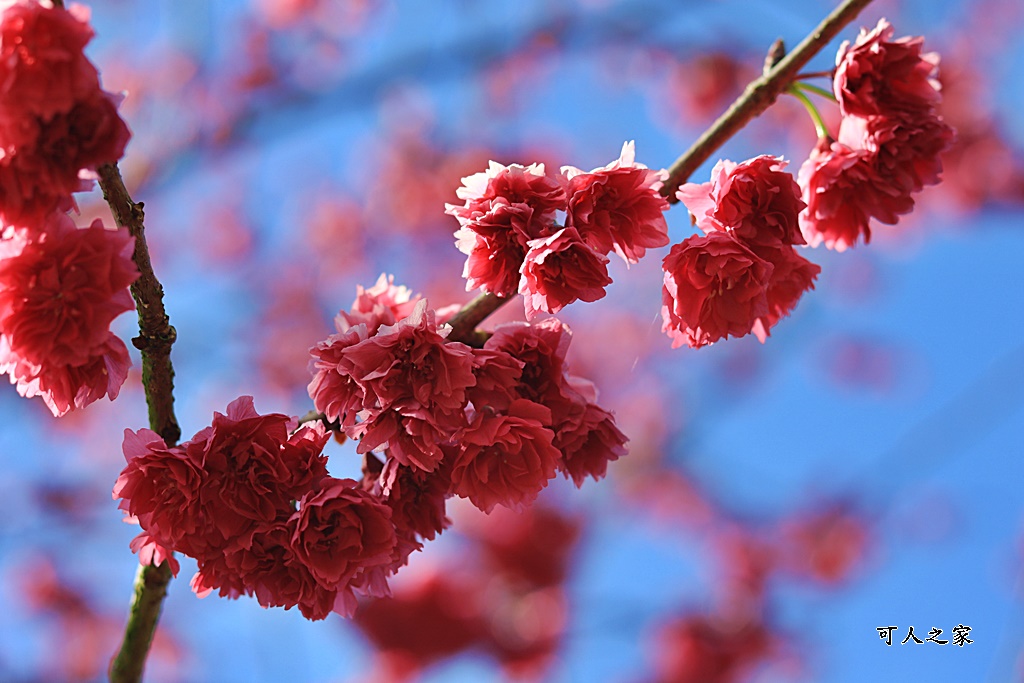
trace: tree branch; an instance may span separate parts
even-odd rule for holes
[[[763,75],[749,84],[743,93],[719,119],[715,121],[669,169],[669,176],[661,191],[671,204],[678,202],[676,191],[698,167],[708,160],[715,151],[751,120],[766,110],[789,85],[803,66],[838,34],[872,0],[846,0],[830,14],[791,52],[777,62]]]
[[[149,413],[150,428],[161,436],[169,447],[177,445],[181,432],[174,413],[173,398],[173,368],[170,357],[171,347],[175,339],[175,330],[170,324],[163,303],[163,288],[153,271],[144,231],[144,212],[142,204],[133,202],[126,189],[116,164],[107,164],[98,169],[100,186],[118,225],[127,229],[134,238],[133,259],[141,274],[130,289],[138,312],[140,335],[131,341],[142,353],[142,377]],[[110,680],[115,683],[135,683],[140,681],[171,575],[170,564],[166,561],[158,566],[140,566],[137,572],[133,597],[122,643],[111,665]]]
[[[466,304],[447,322],[453,328],[447,340],[461,342],[473,347],[482,347],[488,335],[475,329],[477,326],[490,315],[510,301],[512,297],[501,298],[489,293],[482,293]]]

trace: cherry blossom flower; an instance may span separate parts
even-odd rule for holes
[[[565,209],[565,195],[562,187],[557,181],[546,176],[543,163],[526,167],[515,164],[507,167],[492,161],[487,171],[463,178],[464,185],[457,190],[457,196],[466,201],[463,207],[446,203],[446,213],[458,218],[461,228],[455,233],[457,247],[468,256],[463,275],[467,280],[467,290],[479,289],[503,297],[513,296],[518,289],[520,268],[531,240],[547,237],[557,230],[554,220],[556,211]]]
[[[540,238],[550,234],[555,212],[565,208],[565,191],[558,182],[546,175],[544,164],[533,164],[527,167],[517,164],[506,166],[491,161],[486,171],[462,178],[463,186],[456,190],[456,196],[466,201],[463,207],[446,203],[446,213],[455,216],[463,226],[473,227],[480,217],[494,211],[495,203],[512,206],[527,205],[531,212],[521,214],[524,220],[516,222],[514,227],[526,240]]]
[[[794,247],[783,245],[775,247],[758,247],[753,249],[755,254],[772,265],[773,269],[766,294],[768,309],[767,315],[759,319],[753,331],[759,339],[767,337],[771,328],[782,318],[790,314],[805,292],[814,287],[813,283],[822,268],[800,255]]]
[[[322,482],[320,489],[305,496],[300,500],[291,546],[296,556],[309,570],[321,586],[330,590],[349,590],[349,584],[362,570],[389,563],[396,541],[395,528],[391,521],[391,510],[376,497],[364,491],[352,480],[329,479]]]
[[[464,226],[455,233],[457,248],[468,256],[462,276],[467,279],[467,291],[476,289],[505,298],[516,294],[520,278],[520,270],[526,255],[529,238],[525,228],[517,227],[531,222],[534,211],[527,203],[512,204],[503,198],[497,198],[490,211],[477,217],[471,225]]]
[[[913,119],[922,113],[930,112],[940,101],[939,88],[936,74],[939,58],[936,53],[922,53],[923,38],[904,37],[893,41],[894,29],[884,17],[871,31],[862,29],[855,43],[844,42],[837,55],[834,91],[844,116],[881,116]]]
[[[807,207],[800,215],[800,225],[808,244],[813,247],[824,243],[827,248],[843,251],[856,244],[861,236],[867,244],[871,238],[870,219],[873,215],[886,223],[896,223],[899,214],[908,212],[912,207],[912,199],[886,184],[872,163],[872,155],[868,150],[854,149],[826,138],[821,141],[801,167],[798,177]]]
[[[327,419],[339,423],[344,427],[351,427],[355,425],[357,415],[362,409],[366,400],[364,388],[353,379],[349,372],[350,364],[345,355],[345,350],[369,338],[366,324],[359,324],[339,333],[330,336],[310,349],[311,359],[310,368],[314,376],[306,388],[317,410],[324,414]]]
[[[84,56],[83,49],[94,35],[89,23],[90,13],[87,7],[75,4],[66,9],[48,6],[32,0],[19,0],[6,3],[0,15],[0,102],[9,117],[12,106],[20,117],[25,111],[46,121],[58,113],[70,111],[76,103],[93,95],[99,88],[98,72]]]
[[[597,481],[605,476],[609,462],[616,460],[628,453],[625,444],[629,439],[617,428],[612,414],[595,403],[587,402],[579,422],[559,431],[553,444],[563,453],[559,463],[559,470],[579,488],[588,475]]]
[[[568,204],[566,226],[576,228],[582,240],[599,253],[606,254],[614,250],[627,264],[636,262],[645,255],[647,249],[664,246],[669,243],[664,213],[669,207],[667,201],[659,192],[668,174],[662,170],[651,170],[642,164],[636,163],[634,141],[625,142],[619,158],[606,166],[587,172],[571,166],[563,166],[561,170],[565,182]]]
[[[357,284],[357,295],[349,312],[341,311],[334,320],[339,333],[344,333],[350,328],[361,323],[366,324],[369,336],[375,334],[381,325],[393,325],[398,321],[409,316],[420,299],[419,295],[413,296],[411,290],[404,286],[394,286],[394,275],[381,274],[374,286],[368,289]]]
[[[460,451],[454,461],[451,476],[453,493],[466,498],[482,511],[488,512],[499,504],[513,509],[532,502],[555,474],[561,454],[552,444],[554,433],[545,426],[551,423],[551,412],[545,407],[531,401],[520,399],[513,402],[504,414],[494,414],[487,410],[478,412],[469,426],[459,434]]]
[[[612,281],[607,272],[608,258],[596,252],[580,239],[578,232],[572,228],[563,228],[549,237],[530,241],[530,248],[521,267],[522,276],[518,292],[524,296],[527,319],[533,319],[539,312],[555,313],[576,300],[592,302],[605,297],[605,289]]]
[[[887,185],[891,185],[906,197],[940,181],[942,166],[940,155],[953,144],[955,133],[939,116],[923,114],[908,122],[882,117],[863,118],[854,116],[844,117],[840,127],[838,141],[857,149],[863,149],[872,154],[871,160],[877,173]],[[913,200],[909,199],[910,210],[913,205]]]
[[[435,444],[449,437],[465,423],[464,409],[468,400],[466,390],[475,384],[474,357],[469,347],[459,343],[444,343],[450,327],[438,327],[425,300],[420,300],[410,316],[391,326],[381,326],[376,335],[342,350],[349,377],[363,389],[364,421],[350,431],[350,437],[362,436],[359,453],[387,444],[403,464],[414,464],[428,471],[434,469],[441,456]]]
[[[106,394],[115,399],[131,364],[124,344],[108,330],[113,319],[134,307],[127,288],[139,275],[131,257],[133,242],[127,231],[106,230],[98,219],[85,229],[76,229],[68,215],[50,214],[38,233],[13,230],[0,244],[0,372],[7,372],[23,397],[41,395],[56,416],[91,403]]]
[[[728,231],[747,244],[777,244],[798,245],[806,243],[800,231],[797,216],[804,207],[799,187],[791,174],[784,171],[787,162],[780,158],[767,155],[762,155],[738,164],[728,160],[720,160],[712,170],[711,181],[702,184],[686,183],[677,192],[677,196],[691,211],[699,228],[706,233],[715,230]]]
[[[713,231],[704,236],[692,236],[673,246],[663,262],[664,277],[662,313],[663,323],[662,330],[673,339],[673,349],[684,344],[697,348],[730,336],[741,337],[753,331],[758,319],[769,315],[767,291],[774,267],[725,232]]]
[[[92,36],[86,9],[76,5],[68,11],[29,1],[20,1],[6,6],[0,16],[0,219],[9,224],[32,228],[46,219],[47,213],[71,209],[70,194],[90,188],[88,180],[98,166],[119,160],[131,134],[116,110],[120,98],[101,90],[96,70],[83,54],[82,50]]]

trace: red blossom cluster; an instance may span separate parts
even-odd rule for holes
[[[587,172],[565,165],[558,177],[547,177],[543,164],[504,166],[492,161],[487,171],[466,177],[455,194],[466,202],[461,206],[446,204],[447,213],[456,217],[461,227],[455,234],[458,248],[468,256],[464,271],[468,290],[478,289],[505,298],[520,292],[524,297],[526,315],[529,320],[542,312],[555,313],[576,300],[592,302],[604,297],[606,287],[613,281],[608,274],[608,254],[614,251],[629,264],[638,262],[648,249],[668,245],[667,225],[663,213],[669,205],[659,191],[666,176],[664,171],[655,171],[635,162],[634,143],[625,142],[619,158],[606,166]],[[564,225],[557,223],[557,212],[565,212]]]
[[[625,453],[625,438],[615,426],[613,415],[596,404],[597,392],[591,383],[566,373],[565,356],[571,335],[567,326],[553,318],[536,324],[512,323],[499,326],[480,349],[447,338],[452,328],[439,322],[427,303],[383,275],[373,288],[360,290],[351,310],[339,314],[335,321],[338,332],[312,348],[314,376],[308,390],[316,408],[349,437],[359,439],[358,452],[381,451],[386,457],[379,485],[386,496],[403,477],[440,492],[467,498],[485,512],[497,505],[516,508],[532,501],[558,471],[581,485],[586,476],[603,477],[608,463]]]
[[[92,36],[87,8],[74,4],[69,10],[44,5],[32,0],[21,0],[5,6],[0,17],[0,223],[34,228],[53,211],[71,208],[71,193],[89,189],[96,167],[120,159],[131,134],[117,113],[118,97],[101,89],[97,70],[82,52]]]
[[[324,619],[332,610],[348,616],[355,608],[355,592],[375,593],[375,571],[392,563],[398,545],[391,507],[353,480],[329,477],[322,449],[330,436],[319,423],[301,427],[289,434],[295,423],[284,414],[258,415],[251,397],[244,396],[230,403],[225,414],[215,413],[212,424],[179,446],[169,447],[155,432],[126,430],[123,448],[127,464],[113,488],[114,499],[144,531],[131,542],[143,565],[168,560],[175,575],[180,567],[170,553],[180,552],[197,559],[198,571],[190,585],[201,597],[216,589],[222,597],[255,596],[262,606],[298,607],[308,619]]]
[[[778,320],[789,314],[805,291],[811,288],[820,268],[798,254],[793,246],[805,244],[797,220],[804,206],[798,186],[781,158],[763,155],[739,164],[724,159],[713,168],[711,181],[703,184],[685,183],[676,194],[692,212],[697,226],[706,234],[689,237],[673,247],[663,261],[664,278],[662,314],[664,331],[673,341],[673,348],[687,344],[695,349],[730,336],[740,337],[753,332],[763,343]]]
[[[29,0],[7,3],[0,13],[0,372],[6,372],[23,397],[41,396],[56,417],[106,396],[115,399],[131,365],[125,344],[108,330],[114,318],[133,307],[126,288],[138,275],[131,258],[133,241],[126,232],[106,230],[99,219],[79,230],[65,212],[74,206],[72,193],[89,189],[97,166],[120,159],[130,134],[117,113],[117,98],[101,89],[97,71],[82,52],[92,35],[86,8],[76,5],[67,10]]]
[[[913,194],[939,182],[942,165],[938,155],[952,145],[954,132],[936,111],[941,99],[937,77],[938,54],[922,52],[923,38],[904,37],[893,41],[894,28],[883,18],[871,32],[863,30],[854,44],[844,43],[838,52],[833,88],[842,116],[837,140],[824,136],[798,174],[807,208],[800,216],[801,227],[810,245],[824,244],[839,251],[852,247],[863,234],[864,242],[870,241],[870,218],[892,225],[914,208]]]

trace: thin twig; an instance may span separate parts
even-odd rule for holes
[[[144,231],[144,212],[142,204],[133,202],[124,184],[116,164],[107,164],[98,169],[100,186],[118,225],[127,229],[134,238],[133,259],[141,274],[130,289],[138,311],[140,335],[132,340],[142,354],[142,377],[149,413],[150,428],[160,435],[169,446],[177,445],[181,432],[174,413],[173,400],[173,368],[169,354],[176,335],[163,306],[163,288],[153,272]],[[171,575],[169,564],[167,560],[158,566],[140,566],[137,572],[133,597],[122,643],[111,665],[110,680],[114,683],[135,683],[140,681]]]
[[[668,170],[669,176],[661,191],[671,204],[677,202],[676,191],[715,151],[751,120],[767,109],[790,84],[800,69],[841,31],[872,0],[846,0],[824,19],[795,49],[780,60],[766,73],[749,84],[743,93],[718,120],[699,137],[687,151],[676,160]]]

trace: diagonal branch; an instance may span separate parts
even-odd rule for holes
[[[672,203],[677,203],[676,191],[694,171],[710,158],[712,154],[751,120],[766,110],[790,84],[803,66],[835,37],[872,0],[846,0],[831,13],[792,51],[776,63],[763,75],[750,83],[741,95],[720,118],[716,120],[668,170],[669,176],[660,192]]]

